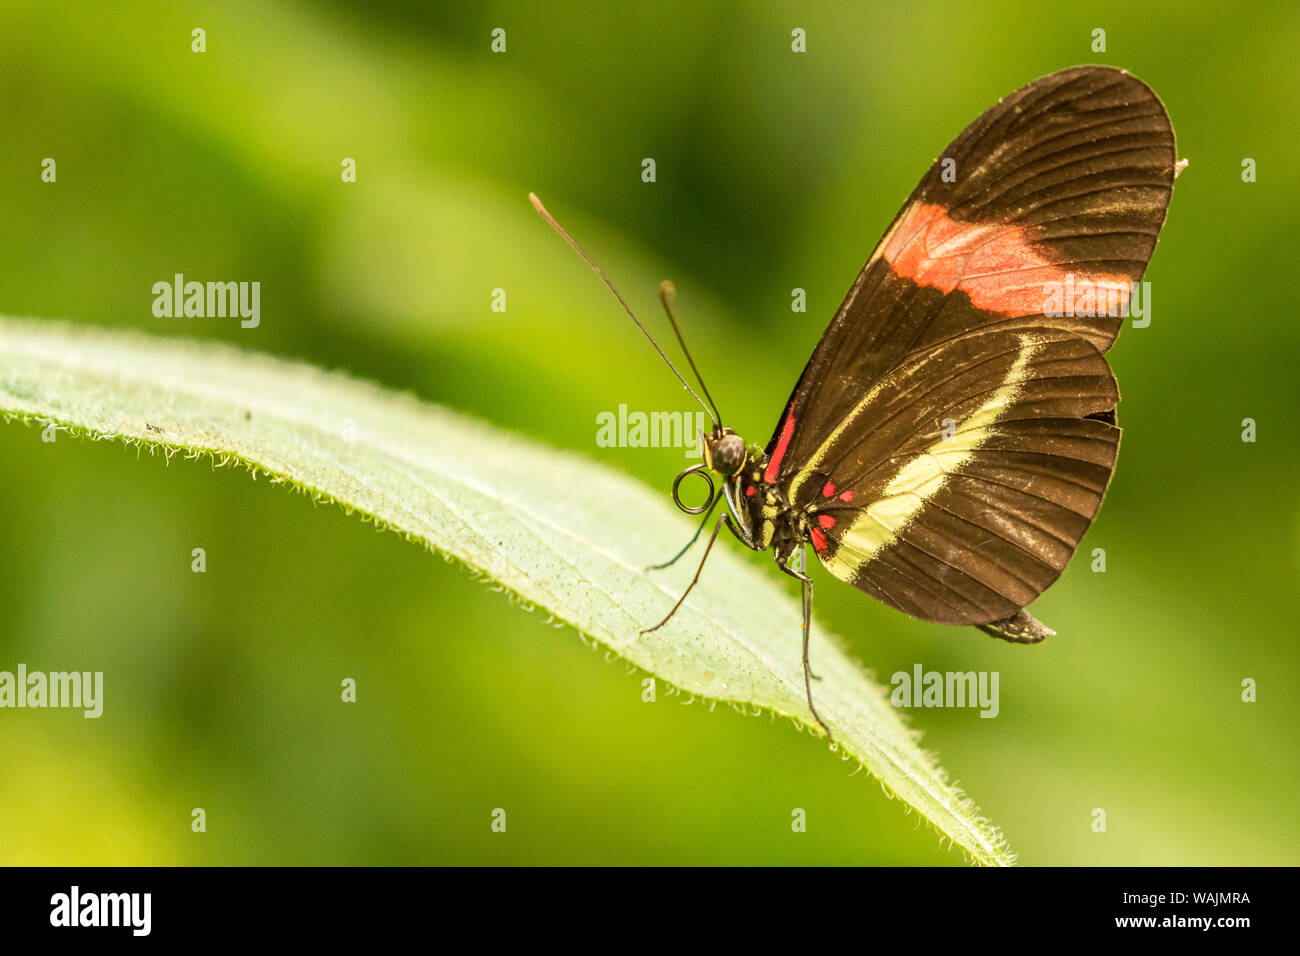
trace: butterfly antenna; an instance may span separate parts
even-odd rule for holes
[[[663,351],[653,337],[632,311],[624,299],[603,271],[545,208],[536,194],[530,193],[529,198],[540,215],[579,255],[602,280],[616,298],[624,310],[642,332],[659,355],[673,372],[685,388],[713,420],[716,427],[720,425],[720,419],[699,396],[677,369]],[[678,332],[679,342],[681,337]],[[694,370],[693,360],[691,364]]]
[[[669,280],[664,280],[660,287],[660,298],[679,343],[697,380],[709,403],[713,408],[715,424],[721,426],[721,414],[706,385],[686,345],[673,309],[673,302],[675,295],[675,285]]]

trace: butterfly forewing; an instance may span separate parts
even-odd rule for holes
[[[1141,278],[1164,219],[1174,177],[1174,137],[1164,108],[1146,85],[1117,69],[1085,66],[1044,77],[1003,99],[956,138],[918,186],[868,261],[806,367],[768,447],[767,480],[783,487],[791,504],[810,513],[813,548],[832,572],[893,606],[922,619],[958,624],[991,622],[1021,610],[1058,576],[1098,509],[1113,470],[1119,435],[1113,412],[1119,395],[1103,356],[1118,332],[1130,285]]]

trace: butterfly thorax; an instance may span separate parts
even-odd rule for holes
[[[732,532],[747,547],[761,552],[774,547],[778,562],[783,563],[807,535],[809,519],[807,515],[791,506],[781,486],[767,477],[768,455],[757,445],[748,445],[730,429],[720,428],[705,437],[703,445],[705,463],[710,469],[723,477],[726,502],[732,518]]]

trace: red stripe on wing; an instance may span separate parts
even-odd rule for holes
[[[782,460],[787,452],[794,433],[795,420],[793,414],[788,414],[782,425],[782,430],[776,448],[767,465],[764,475],[765,482],[773,485],[777,480]]]
[[[1042,314],[1050,297],[1049,284],[1073,294],[1090,287],[1097,302],[1118,301],[1121,312],[1127,305],[1131,280],[1126,274],[1091,273],[1069,262],[1052,262],[1035,241],[1036,229],[1004,223],[965,223],[950,219],[944,206],[917,202],[906,211],[882,252],[895,275],[944,292],[964,291],[975,307],[1013,317]],[[1073,304],[1058,296],[1056,301],[1068,310]]]

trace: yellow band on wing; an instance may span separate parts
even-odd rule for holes
[[[1030,336],[1021,335],[1019,353],[1002,383],[988,400],[970,416],[957,423],[951,435],[941,438],[903,466],[886,487],[881,497],[863,509],[839,538],[837,550],[825,564],[832,572],[846,580],[851,580],[860,568],[880,551],[894,543],[927,502],[932,500],[952,474],[956,473],[992,435],[993,426],[1014,401],[1025,380],[1028,363],[1036,347]]]

